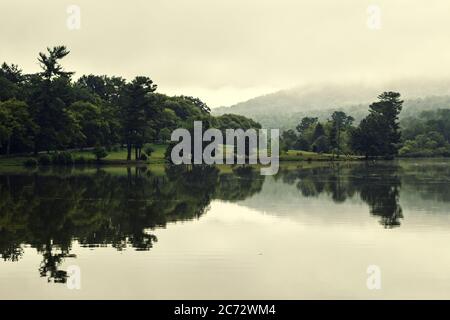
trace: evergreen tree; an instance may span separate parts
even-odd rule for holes
[[[385,92],[378,96],[379,101],[371,104],[369,108],[370,113],[366,118],[362,120],[358,128],[352,133],[352,147],[357,152],[363,154],[367,157],[372,156],[383,156],[390,159],[396,155],[400,146],[400,141],[401,137],[400,128],[398,117],[402,109],[403,102],[400,98],[400,94],[395,92]]]

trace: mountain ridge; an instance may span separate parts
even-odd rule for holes
[[[241,102],[229,107],[220,107],[212,110],[213,114],[218,115],[229,113],[237,114],[252,118],[268,128],[293,129],[302,117],[309,116],[317,117],[322,120],[326,120],[335,110],[343,111],[354,117],[358,123],[368,112],[368,105],[377,100],[377,96],[384,91],[396,91],[401,93],[404,100],[404,109],[401,114],[402,118],[419,114],[422,111],[444,108],[450,108],[450,86],[449,82],[429,83],[410,83],[401,85],[395,84],[380,86],[356,85],[334,85],[299,87],[278,91],[260,96]]]

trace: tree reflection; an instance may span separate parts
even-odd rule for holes
[[[370,165],[366,165],[355,168],[352,172],[352,176],[351,181],[360,194],[361,199],[369,205],[371,214],[380,217],[380,224],[387,228],[392,228],[400,226],[400,219],[403,218],[402,209],[399,203],[399,197],[401,185],[401,181],[398,174],[399,167],[395,165],[390,165],[382,167]]]
[[[238,166],[221,171],[215,166],[169,166],[164,171],[154,172],[145,168],[118,168],[109,171],[93,168],[82,170],[46,169],[28,173],[0,175],[0,255],[4,260],[17,261],[23,256],[25,245],[35,248],[42,257],[39,274],[50,282],[64,283],[68,276],[61,266],[65,259],[76,257],[70,252],[75,242],[82,247],[94,248],[109,246],[119,250],[149,251],[159,240],[152,232],[155,228],[164,227],[171,222],[197,219],[206,213],[212,200],[240,201],[261,192],[265,179],[258,170],[248,166]],[[436,166],[426,169],[412,165],[399,165],[394,162],[376,164],[365,162],[357,164],[334,163],[291,168],[280,168],[280,173],[272,181],[281,181],[295,188],[304,197],[326,197],[337,204],[353,199],[360,199],[368,205],[371,215],[378,217],[383,228],[392,228],[400,226],[403,217],[399,199],[401,189],[407,189],[409,194],[427,199],[433,196],[433,200],[450,201],[448,179],[450,172],[449,166]],[[277,201],[276,195],[268,194],[267,201]],[[425,183],[430,180],[437,183]]]
[[[386,228],[391,228],[400,226],[400,219],[403,218],[402,211],[399,201],[399,196],[401,185],[401,181],[398,174],[399,166],[392,163],[384,165],[374,165],[370,163],[348,165],[339,163],[335,163],[316,168],[281,171],[284,183],[294,184],[304,197],[316,197],[323,193],[329,195],[335,203],[342,203],[358,194],[362,200],[368,204],[372,215],[381,217],[380,223]]]
[[[220,174],[218,168],[211,166],[173,166],[166,168],[165,174],[154,174],[146,168],[131,168],[119,170],[118,174],[106,172],[100,169],[80,170],[47,169],[29,174],[5,175],[0,176],[0,256],[5,260],[18,261],[24,254],[23,245],[27,244],[36,249],[42,256],[42,261],[39,267],[39,274],[50,282],[65,283],[68,275],[60,267],[64,259],[76,257],[70,254],[74,239],[82,246],[91,248],[109,246],[121,251],[130,248],[140,251],[149,251],[159,239],[150,231],[158,227],[164,227],[168,222],[195,219],[207,212],[210,203],[215,197],[224,200],[242,199],[261,189],[263,179],[255,179],[254,173],[250,172],[244,177],[237,174]]]

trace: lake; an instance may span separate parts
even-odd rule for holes
[[[0,174],[0,299],[331,299],[450,298],[450,160],[402,160],[389,162],[349,163],[307,163],[282,165],[277,176],[260,176],[259,171],[246,168],[183,167],[117,168],[94,168],[22,170],[8,170]],[[369,266],[377,267],[380,287],[368,289]],[[72,270],[77,270],[75,283]]]

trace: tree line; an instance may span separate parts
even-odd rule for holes
[[[148,76],[138,76],[129,81],[121,77],[89,74],[73,80],[74,72],[65,70],[60,62],[70,53],[65,46],[56,46],[39,53],[38,60],[41,71],[33,74],[24,74],[18,65],[3,63],[0,68],[0,154],[34,153],[102,146],[110,148],[115,145],[126,146],[128,160],[141,158],[146,143],[163,143],[169,141],[172,130],[182,127],[190,127],[194,120],[202,121],[217,128],[243,128],[260,127],[256,122],[242,116],[234,115],[223,115],[219,117],[213,117],[207,104],[197,98],[189,96],[168,96],[156,92],[157,86]]]
[[[33,74],[25,74],[17,65],[4,63],[0,67],[0,154],[34,153],[98,147],[110,147],[125,146],[127,160],[139,160],[151,153],[148,143],[167,143],[173,130],[177,128],[191,128],[194,120],[203,121],[205,130],[212,127],[223,129],[238,129],[261,128],[260,124],[244,116],[229,114],[214,117],[206,103],[197,98],[189,96],[169,96],[156,92],[158,86],[148,76],[138,76],[129,81],[121,77],[89,74],[74,80],[74,72],[65,70],[60,62],[70,53],[65,46],[56,46],[37,56],[41,71]],[[284,150],[300,150],[334,154],[338,157],[343,154],[355,154],[370,157],[392,158],[397,155],[406,156],[450,156],[450,108],[424,112],[418,117],[408,117],[400,123],[399,118],[403,103],[398,92],[384,92],[378,96],[378,100],[369,106],[369,114],[357,125],[354,118],[342,111],[335,111],[327,121],[320,121],[315,117],[303,117],[294,130],[285,130],[282,135],[282,146]]]
[[[399,151],[399,155],[407,157],[422,157],[445,156],[450,156],[450,109],[439,109],[435,110],[422,112],[418,117],[410,117],[406,118],[401,121],[402,131],[402,139],[404,143]]]
[[[358,124],[354,126],[354,118],[341,111],[335,111],[327,121],[319,122],[317,117],[303,117],[295,130],[288,130],[283,132],[282,137],[284,150],[300,150],[334,154],[338,157],[342,154],[354,154],[368,157],[379,157],[391,159],[397,155],[406,156],[450,156],[450,109],[442,109],[424,112],[418,117],[409,117],[400,122],[399,117],[403,104],[400,94],[396,92],[384,92],[378,96],[378,101],[369,105],[369,114]]]

